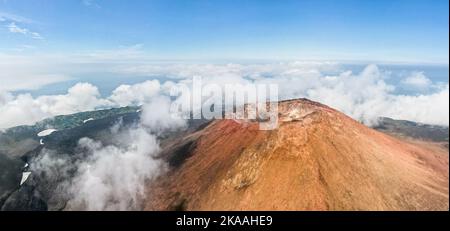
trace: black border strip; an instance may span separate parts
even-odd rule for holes
[[[386,227],[391,228],[419,228],[444,227],[448,226],[450,220],[448,211],[444,212],[287,212],[259,211],[257,212],[0,212],[0,225],[2,228],[6,225],[12,228],[16,227],[43,228],[52,228],[63,229],[68,227],[73,228],[92,226],[122,228],[130,229],[128,228],[148,227],[148,230],[154,230],[153,228],[159,227],[172,230],[204,230],[216,229],[233,230],[237,229],[244,230],[271,230],[277,228],[296,230],[307,227],[312,228],[322,227],[337,228],[382,228]],[[271,216],[273,221],[271,226],[254,225],[252,226],[220,226],[221,216],[237,216],[241,217],[248,216]],[[177,218],[182,218],[184,215],[191,218],[195,217],[210,218],[217,221],[214,225],[211,221],[207,229],[200,226],[176,226]]]

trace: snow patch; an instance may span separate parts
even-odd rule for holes
[[[86,122],[94,120],[93,118],[88,118],[90,119],[83,120],[83,123],[87,123]]]
[[[37,136],[40,137],[44,137],[49,135],[58,130],[54,129],[47,129],[45,130],[44,130],[38,133]]]
[[[22,174],[22,178],[20,184],[21,185],[26,181],[31,173],[32,172],[23,172]]]

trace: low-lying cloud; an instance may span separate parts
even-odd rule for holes
[[[169,115],[169,100],[159,99],[153,102],[159,109],[160,117],[145,117],[147,108],[152,109],[151,103],[143,108],[143,116],[140,122],[131,126],[124,126],[120,120],[110,129],[114,140],[113,144],[106,145],[100,141],[89,138],[81,138],[78,142],[77,155],[67,155],[44,149],[40,155],[30,163],[34,174],[42,176],[47,183],[38,185],[38,187],[44,185],[49,209],[82,210],[142,210],[145,199],[149,199],[145,187],[156,177],[166,170],[165,162],[155,157],[160,150],[158,137],[161,132],[170,131],[181,128],[186,125],[184,120],[172,119]]]
[[[141,210],[143,205],[142,201],[146,198],[146,185],[155,177],[164,171],[165,167],[163,161],[153,158],[159,150],[159,144],[156,136],[148,133],[144,128],[140,127],[125,131],[117,136],[127,140],[113,145],[105,145],[98,141],[88,138],[79,139],[78,149],[83,150],[74,156],[70,156],[66,154],[44,149],[38,157],[33,160],[30,165],[34,175],[40,176],[40,181],[36,187],[46,187],[40,190],[44,195],[50,210],[60,209],[71,210],[91,210],[95,211],[112,210]]]
[[[80,83],[70,88],[66,95],[57,95],[41,96],[34,98],[27,94],[14,95],[4,91],[0,95],[0,108],[2,112],[0,127],[9,127],[22,124],[31,124],[44,118],[60,114],[66,114],[100,108],[133,105],[141,105],[163,96],[169,96],[170,87],[178,83],[191,83],[193,75],[201,76],[204,84],[215,83],[222,85],[228,83],[275,83],[279,85],[280,99],[284,99],[304,97],[329,105],[368,125],[374,125],[378,118],[383,116],[398,119],[412,120],[417,122],[444,125],[449,125],[448,83],[433,83],[422,71],[413,72],[400,81],[403,87],[407,86],[418,90],[413,94],[403,95],[396,93],[396,86],[388,84],[389,72],[380,68],[376,65],[368,65],[359,73],[354,73],[335,62],[288,62],[287,63],[259,64],[176,64],[142,65],[114,70],[123,74],[136,75],[151,75],[166,76],[169,80],[162,82],[155,79],[131,85],[122,85],[118,87],[107,97],[100,97],[97,87],[87,83]]]
[[[26,124],[33,124],[42,119],[62,114],[68,114],[83,111],[92,110],[101,105],[107,106],[111,103],[106,100],[100,98],[100,94],[97,87],[87,83],[79,83],[68,89],[67,94],[61,95],[45,95],[34,98],[29,94],[21,94],[14,96],[10,93],[6,92],[0,93],[0,108],[2,113],[2,117],[0,120],[0,128],[9,127]]]
[[[70,197],[66,209],[73,210],[132,210],[141,209],[143,199],[145,199],[145,188],[146,182],[156,176],[163,171],[163,164],[161,160],[154,159],[153,156],[159,149],[159,145],[155,136],[148,133],[142,128],[138,128],[128,132],[129,144],[124,147],[113,145],[104,145],[97,141],[87,138],[80,139],[79,146],[85,150],[89,155],[77,165],[77,174],[72,180],[68,190]]]

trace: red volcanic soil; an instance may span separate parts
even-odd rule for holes
[[[149,198],[144,206],[148,210],[449,210],[449,160],[448,149],[431,148],[384,134],[367,127],[331,108],[308,100],[301,99],[279,102],[279,129],[262,132],[256,122],[238,122],[231,120],[215,120],[202,129],[179,139],[166,146],[163,156],[168,159],[171,166],[170,170],[148,186]]]

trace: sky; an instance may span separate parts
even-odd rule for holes
[[[449,2],[445,0],[422,1],[412,0],[320,0],[286,1],[242,0],[213,1],[157,0],[134,1],[110,0],[0,0],[0,54],[61,54],[117,49],[139,46],[148,58],[173,60],[252,59],[290,59],[372,61],[394,62],[443,63],[448,64],[449,18]]]

